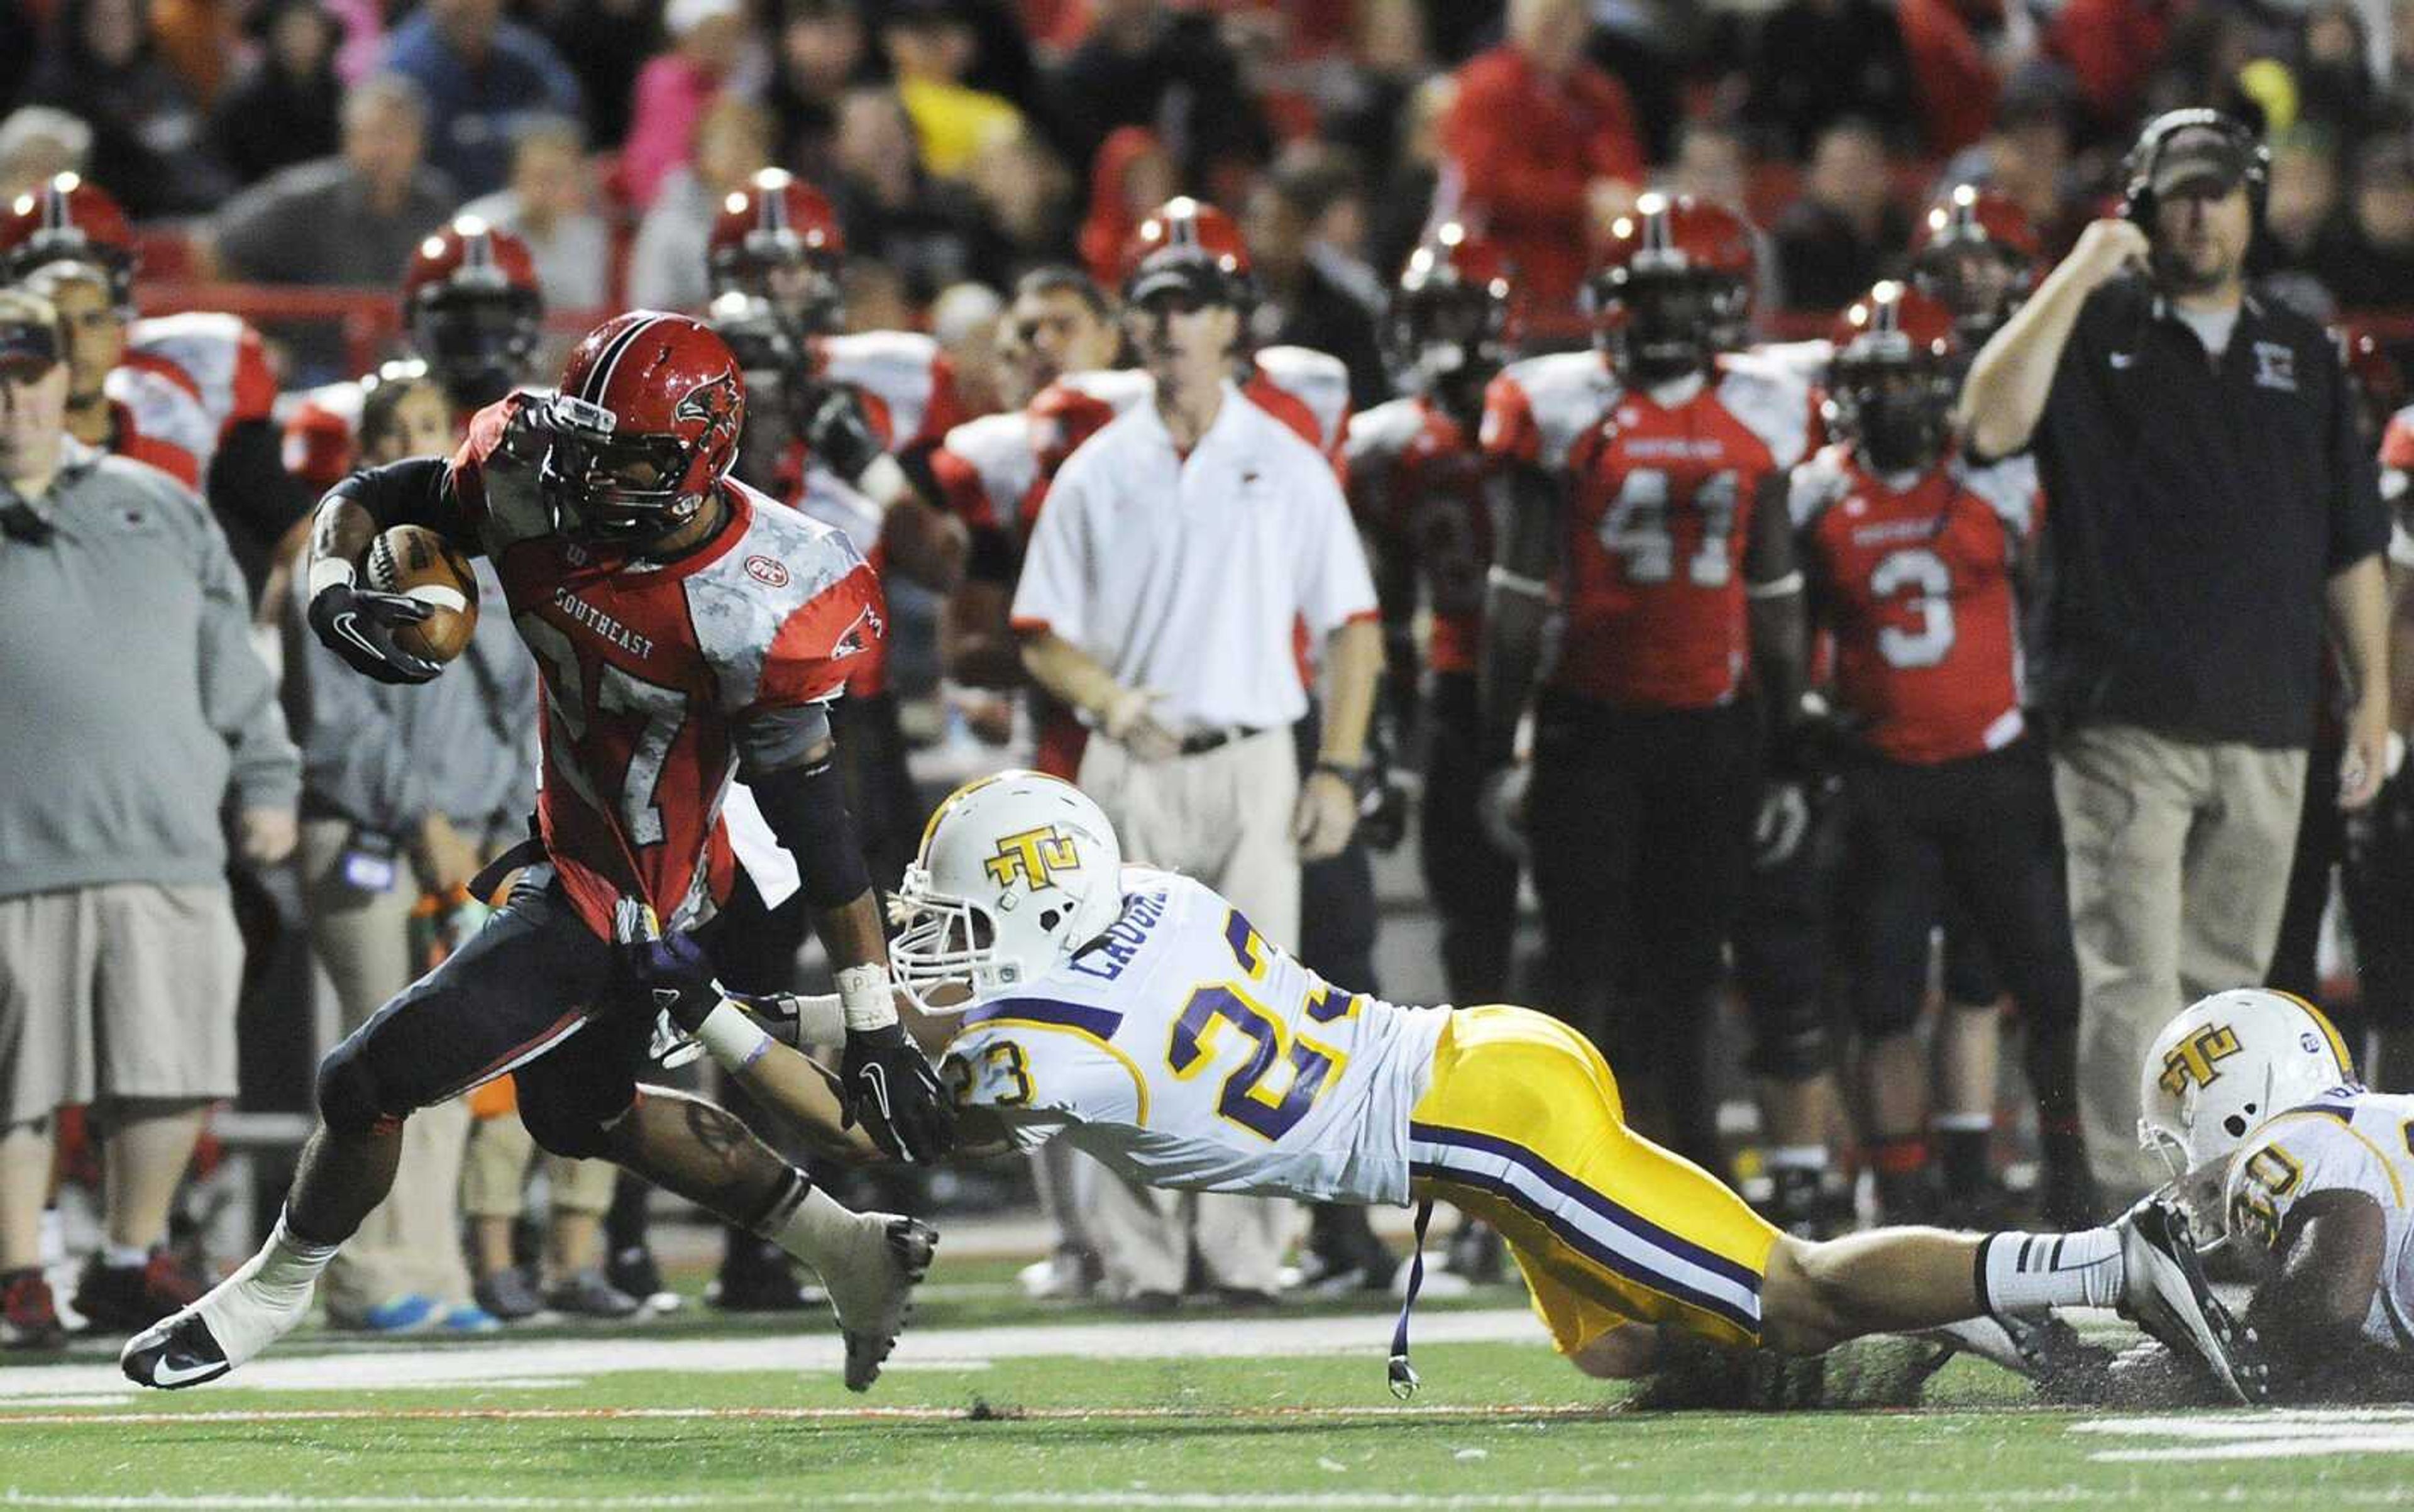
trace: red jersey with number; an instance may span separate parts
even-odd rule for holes
[[[1472,435],[1448,413],[1421,396],[1395,399],[1351,417],[1344,458],[1353,508],[1365,529],[1409,555],[1431,619],[1426,662],[1435,672],[1473,672],[1477,665],[1486,573],[1493,554],[1491,520],[1483,487],[1483,463]]]
[[[1867,744],[1894,760],[1926,765],[1966,757],[2005,746],[2023,734],[2023,669],[2015,570],[2036,516],[2037,483],[2034,462],[2025,455],[1979,469],[1954,458],[1914,478],[1887,480],[1871,475],[1841,445],[1828,447],[1796,472],[1791,483],[1791,508],[1824,621],[1835,636],[1834,702]]]
[[[679,561],[653,566],[559,536],[535,487],[534,468],[495,456],[516,396],[478,412],[447,475],[451,492],[497,568],[515,627],[537,658],[544,695],[539,722],[544,756],[538,816],[546,848],[582,918],[607,939],[618,897],[642,895],[670,928],[693,924],[727,891],[734,864],[719,813],[738,763],[733,730],[757,714],[832,698],[882,637],[887,615],[876,576],[845,536],[733,480],[722,486],[731,516],[717,538]]]
[[[1617,705],[1662,709],[1709,708],[1732,700],[1743,684],[1749,666],[1749,621],[1745,559],[1755,510],[1766,485],[1800,461],[1811,414],[1809,385],[1772,372],[1721,372],[1678,395],[1618,389],[1602,415],[1574,438],[1567,453],[1568,502],[1561,574],[1563,636],[1551,685],[1584,698]]]

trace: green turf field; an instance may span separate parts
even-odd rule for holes
[[[1496,1340],[1419,1345],[1425,1389],[1404,1409],[1383,1388],[1385,1315],[1324,1307],[1233,1321],[1205,1314],[1137,1325],[1096,1310],[1037,1310],[1012,1297],[1000,1266],[941,1266],[910,1345],[869,1397],[849,1396],[829,1369],[764,1368],[765,1362],[834,1360],[827,1327],[686,1312],[621,1332],[565,1328],[448,1348],[297,1337],[231,1382],[182,1393],[136,1395],[111,1384],[108,1352],[90,1346],[48,1368],[0,1358],[0,1506],[177,1508],[1036,1507],[1130,1508],[2414,1506],[2414,1413],[2195,1414],[2123,1417],[2025,1409],[2025,1385],[1973,1361],[1947,1366],[1919,1411],[1744,1415],[1636,1413],[1618,1388],[1583,1381],[1538,1345],[1506,1289],[1419,1312],[1427,1338],[1493,1333]]]

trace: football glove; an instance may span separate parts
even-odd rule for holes
[[[956,1136],[954,1111],[929,1059],[907,1037],[902,1025],[892,1023],[873,1029],[851,1029],[846,1036],[840,1073],[845,1106],[841,1127],[851,1129],[859,1118],[874,1144],[889,1156],[917,1162],[934,1161],[953,1147]]]
[[[886,448],[875,432],[861,398],[852,387],[836,385],[827,389],[812,406],[804,426],[804,439],[814,457],[849,483],[858,480]]]
[[[417,684],[433,680],[441,670],[440,665],[402,649],[394,638],[395,630],[428,619],[432,607],[404,595],[364,590],[348,583],[333,582],[320,591],[310,601],[306,619],[317,638],[361,674],[388,684]]]
[[[621,898],[615,907],[616,951],[630,981],[648,996],[650,1006],[681,1033],[693,1033],[723,999],[712,964],[693,936],[683,933],[663,934],[651,909],[638,899]]]

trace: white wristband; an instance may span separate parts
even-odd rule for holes
[[[797,1046],[835,1046],[842,1040],[846,1024],[839,996],[834,995],[796,995],[792,1000],[796,1012],[796,1034]]]
[[[358,574],[353,563],[339,557],[321,557],[311,564],[306,580],[308,597],[314,600],[330,586],[353,586]]]
[[[773,1040],[735,1004],[724,998],[709,1012],[693,1035],[717,1063],[732,1072],[742,1071],[767,1051]]]
[[[845,1028],[849,1033],[888,1026],[897,1023],[892,986],[886,966],[875,964],[841,968],[834,974]]]

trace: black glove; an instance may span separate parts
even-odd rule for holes
[[[861,398],[851,386],[832,385],[812,405],[804,425],[804,439],[813,457],[843,479],[853,484],[886,449],[873,428]]]
[[[403,595],[363,590],[349,584],[332,583],[314,596],[308,605],[307,621],[318,639],[360,673],[388,684],[423,684],[438,676],[442,666],[398,647],[393,636],[397,629],[428,619],[431,607]]]
[[[840,1076],[845,1102],[841,1127],[851,1128],[859,1117],[874,1143],[887,1154],[918,1162],[934,1161],[953,1147],[956,1136],[954,1111],[930,1061],[907,1037],[901,1025],[892,1024],[874,1029],[847,1032]]]
[[[723,999],[712,964],[693,936],[683,933],[663,935],[649,908],[636,899],[623,898],[616,905],[615,922],[616,949],[630,981],[648,996],[652,1010],[664,1013],[680,1031],[693,1034]]]

